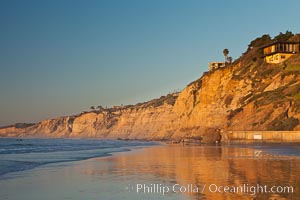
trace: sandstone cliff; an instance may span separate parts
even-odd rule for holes
[[[0,136],[11,137],[92,137],[103,138],[156,139],[161,140],[187,138],[201,138],[205,141],[213,141],[220,138],[219,132],[223,130],[300,130],[300,55],[296,54],[283,63],[279,64],[268,64],[263,61],[261,46],[272,41],[268,34],[251,42],[247,51],[238,59],[226,67],[207,72],[199,79],[189,84],[183,91],[132,106],[126,106],[100,110],[102,111],[85,112],[78,115],[46,120],[36,124],[8,126],[0,129]],[[291,35],[288,39],[297,39],[300,35]]]

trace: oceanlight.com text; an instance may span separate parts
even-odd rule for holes
[[[212,193],[247,193],[251,195],[255,195],[259,193],[274,193],[280,194],[287,193],[285,194],[293,193],[294,191],[294,187],[292,186],[275,186],[262,185],[258,184],[254,185],[245,184],[238,186],[225,186],[213,184],[210,184],[208,188],[208,191]]]
[[[255,184],[257,185],[244,184],[236,186],[232,185],[218,185],[213,183],[209,184],[197,185],[193,184],[179,185],[181,184],[168,185],[157,183],[145,184],[140,183],[133,185],[127,189],[131,192],[147,194],[159,194],[164,195],[168,193],[223,193],[242,194],[242,193],[246,194],[255,195],[260,193],[281,194],[287,194],[294,193],[294,187],[289,185],[282,186],[276,185],[271,186],[265,185]]]

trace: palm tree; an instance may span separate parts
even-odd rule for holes
[[[224,57],[225,55],[225,60],[227,60],[227,57],[229,53],[229,51],[226,47],[223,51]]]
[[[225,63],[227,64],[231,64],[232,60],[232,57],[228,56],[229,52],[229,51],[226,47],[223,51],[223,53],[225,57]]]

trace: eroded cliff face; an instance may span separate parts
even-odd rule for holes
[[[173,112],[173,105],[168,102],[168,98],[177,99],[178,94],[167,95],[168,96],[138,105],[121,107],[112,109],[105,109],[101,111],[86,112],[75,116],[62,117],[55,119],[45,120],[37,124],[35,124],[25,127],[19,127],[13,126],[0,129],[0,135],[8,137],[70,137],[79,138],[83,137],[98,138],[118,138],[141,139],[167,139],[172,136],[175,126],[179,127],[179,122],[175,120],[176,118]]]
[[[295,54],[284,63],[278,64],[268,64],[263,61],[259,45],[254,45],[240,58],[226,67],[207,72],[199,79],[189,84],[183,91],[132,106],[128,106],[106,109],[99,111],[87,112],[74,116],[61,117],[56,119],[45,120],[36,124],[20,126],[12,126],[0,129],[0,136],[13,137],[76,137],[119,138],[161,140],[188,138],[201,138],[205,141],[210,142],[219,139],[221,131],[228,130],[300,130],[300,54]],[[259,43],[259,40],[254,40]]]

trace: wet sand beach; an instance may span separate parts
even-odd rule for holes
[[[0,200],[34,200],[71,199],[78,200],[87,199],[91,200],[146,199],[245,199],[300,199],[300,159],[296,156],[273,155],[267,150],[273,148],[266,148],[262,151],[252,147],[226,146],[193,146],[171,145],[163,145],[138,149],[128,152],[115,153],[111,156],[95,158],[81,161],[50,164],[29,170],[10,174],[0,180]],[[269,192],[258,191],[257,187],[265,187]],[[285,186],[293,187],[293,191],[286,191]],[[276,186],[277,192],[270,192],[272,186]]]

